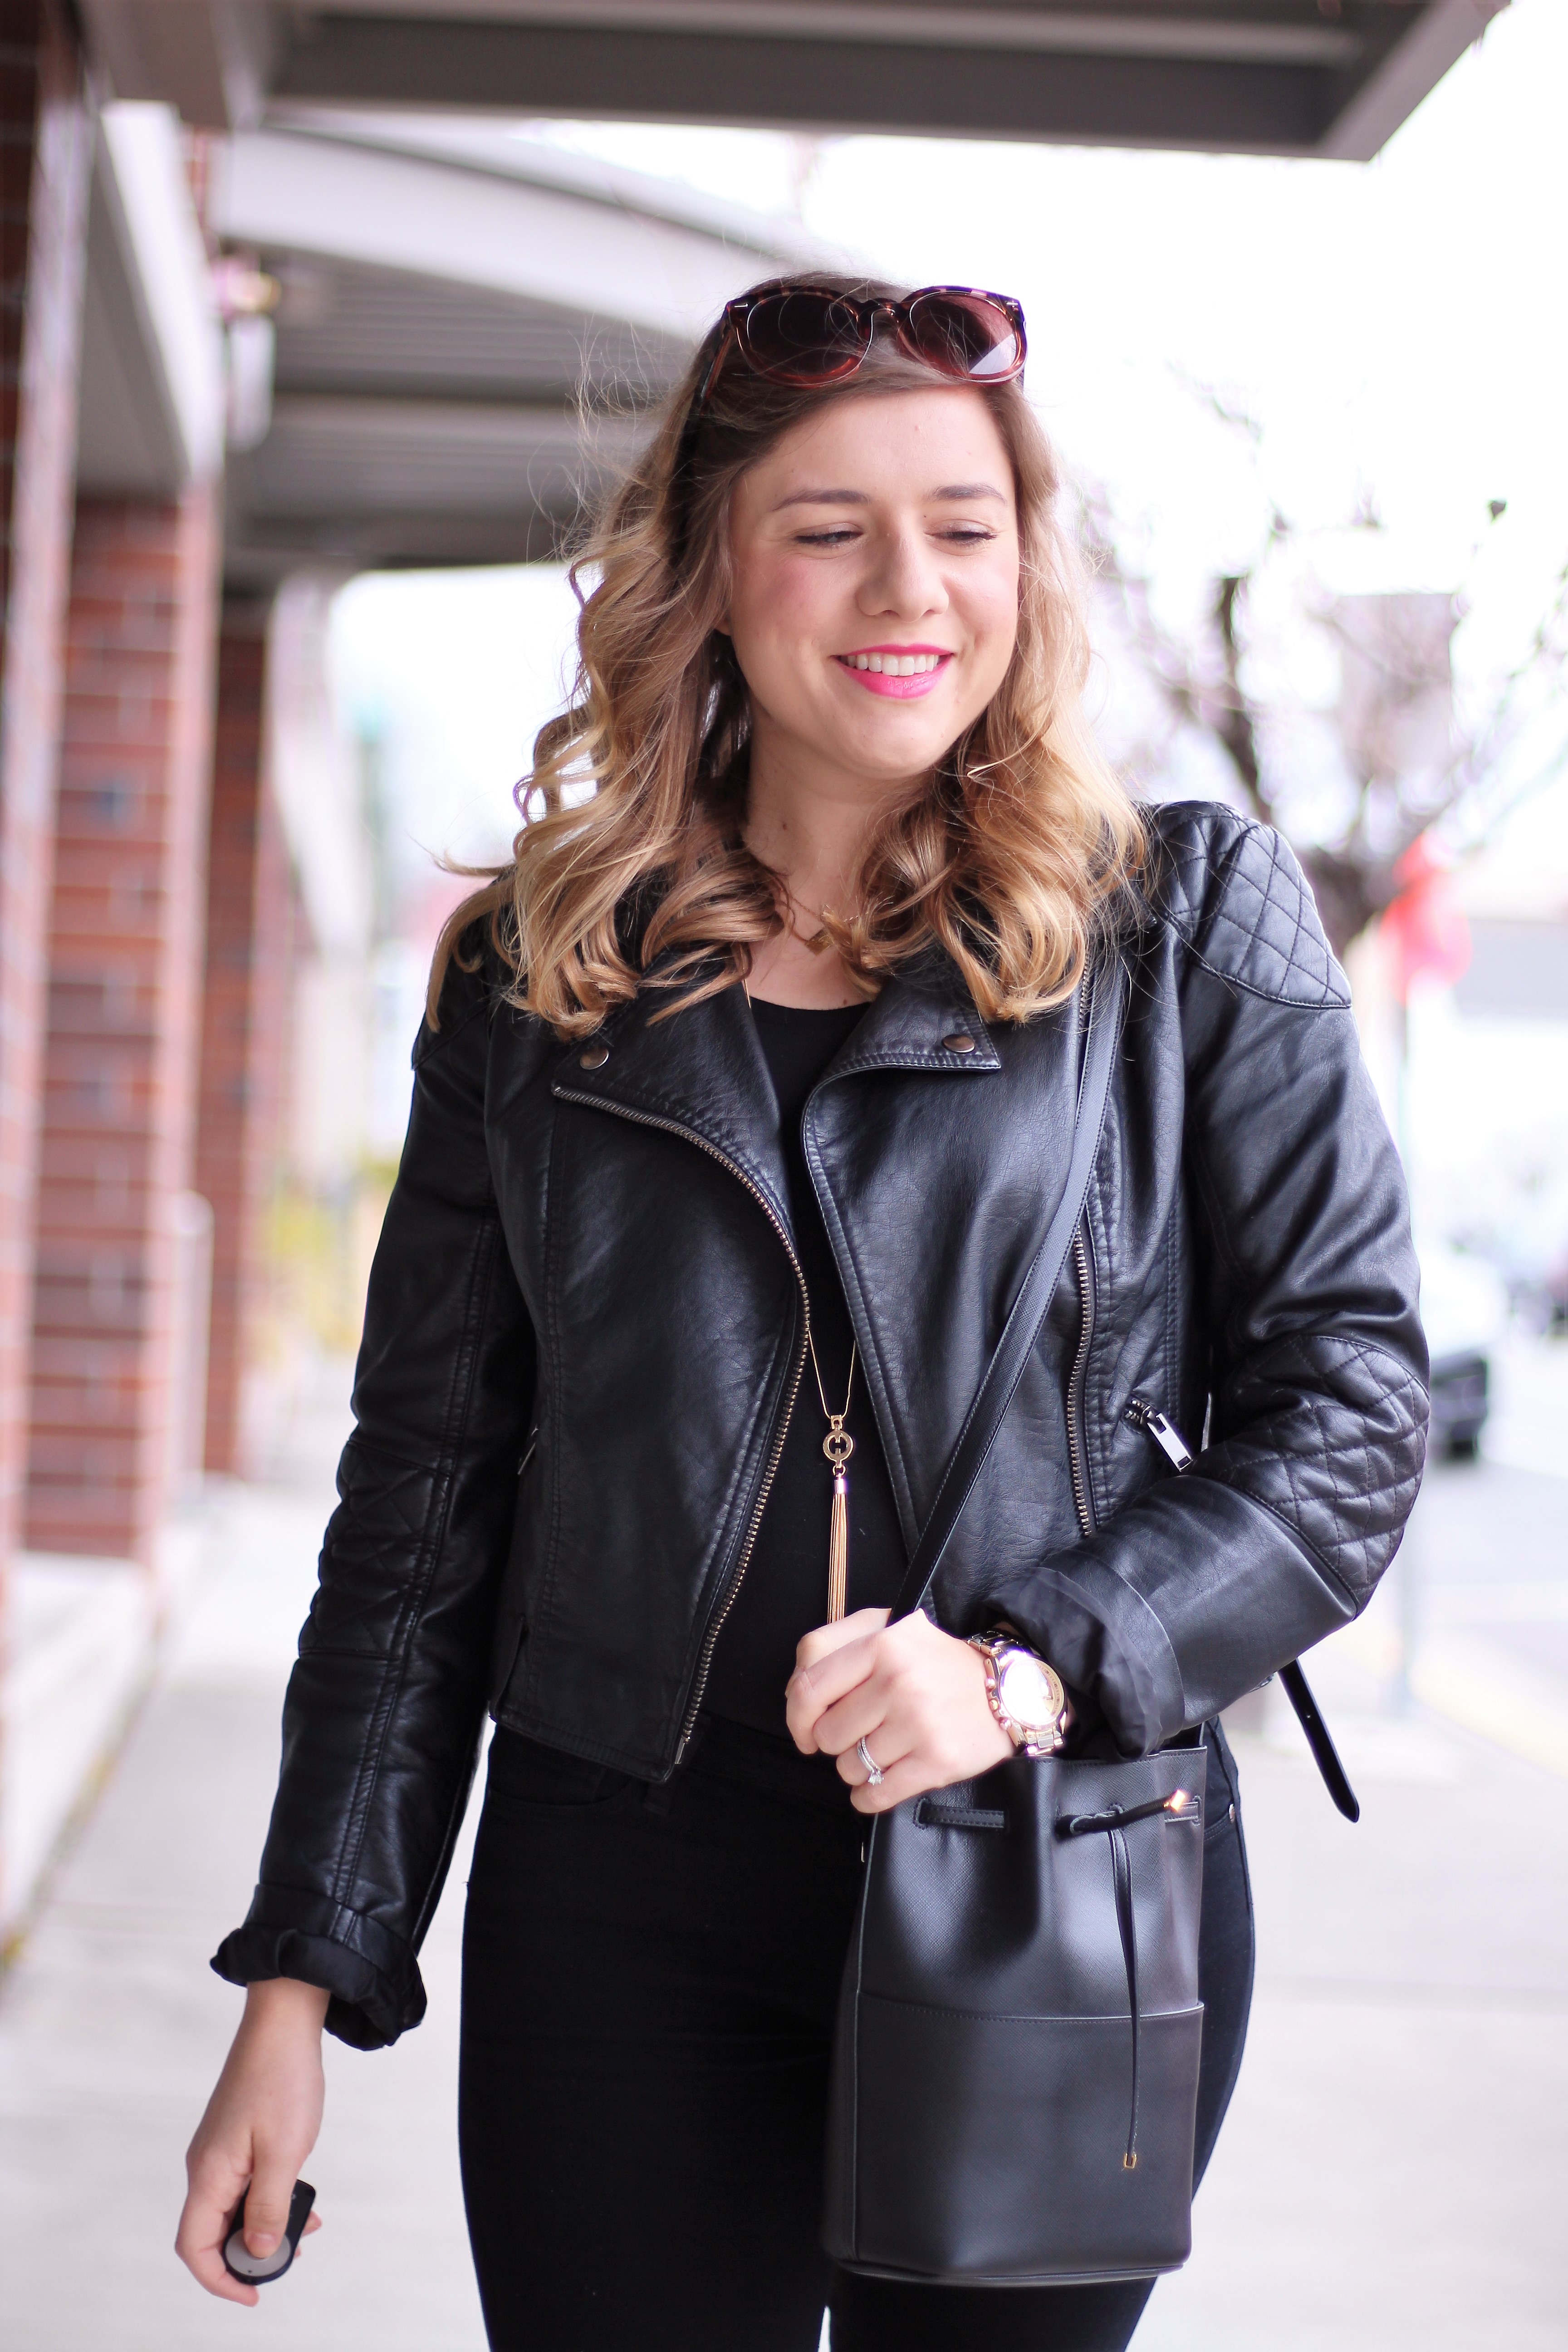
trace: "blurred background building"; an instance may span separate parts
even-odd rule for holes
[[[391,839],[379,713],[343,709],[329,671],[334,598],[367,571],[547,563],[728,294],[828,247],[800,215],[609,163],[542,135],[552,117],[726,123],[817,134],[880,131],[1349,160],[1372,158],[1484,28],[1500,0],[1125,0],[1091,10],[1026,0],[985,8],[723,0],[415,0],[301,8],[253,0],[7,0],[0,49],[4,593],[0,823],[0,1923],[20,1920],[54,1841],[121,1720],[194,1558],[203,1484],[255,1468],[300,1347],[349,1344],[406,1097],[406,1052],[428,945],[452,889],[428,867],[416,887]],[[1568,887],[1537,865],[1524,903],[1501,866],[1466,880],[1468,945],[1436,1021],[1497,1025],[1475,1054],[1506,1056],[1509,1024],[1568,1023]],[[1447,606],[1414,726],[1426,747],[1448,727]],[[1348,735],[1373,723],[1379,656],[1365,629],[1347,671]],[[1561,1315],[1568,1280],[1546,1237],[1515,1284]],[[1493,1209],[1457,1164],[1443,1214],[1482,1231]],[[1517,1181],[1552,1192],[1533,1128]]]

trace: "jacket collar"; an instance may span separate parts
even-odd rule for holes
[[[662,1020],[653,1018],[668,1001],[656,990],[646,990],[598,1034],[563,1055],[551,1084],[553,1095],[681,1132],[732,1165],[793,1239],[787,1174],[771,1078],[743,990],[737,984]],[[962,976],[945,955],[934,954],[906,973],[889,978],[819,1085],[870,1071],[900,1069],[961,1076],[1000,1070],[1000,1060]]]
[[[937,950],[886,982],[844,1049],[824,1076],[836,1078],[868,1070],[903,1069],[967,1074],[1001,1069],[997,1052],[960,971],[946,955]]]

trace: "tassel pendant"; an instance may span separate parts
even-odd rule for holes
[[[829,1529],[827,1622],[837,1622],[847,1614],[848,1548],[847,1498],[848,1495],[847,1465],[855,1445],[843,1426],[843,1416],[831,1416],[828,1436],[823,1441],[823,1450],[832,1468],[833,1493]]]

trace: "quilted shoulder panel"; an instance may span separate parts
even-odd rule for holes
[[[1205,969],[1271,1001],[1316,1008],[1350,1005],[1350,989],[1321,928],[1310,884],[1282,835],[1218,803],[1165,803],[1148,812],[1155,849],[1151,897],[1154,910],[1170,924]]]

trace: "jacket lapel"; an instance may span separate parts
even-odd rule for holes
[[[670,1001],[658,991],[646,991],[583,1047],[574,1047],[563,1059],[552,1083],[554,1096],[674,1129],[732,1165],[763,1198],[784,1230],[794,1238],[787,1176],[772,1082],[742,989],[737,984],[661,1020],[654,1018]]]
[[[787,1234],[794,1237],[786,1169],[773,1086],[744,992],[737,984],[663,1019],[655,1018],[669,1001],[657,991],[645,992],[596,1036],[564,1055],[552,1084],[554,1096],[678,1129],[731,1165],[762,1194]],[[959,974],[945,956],[931,955],[909,973],[889,978],[819,1085],[873,1071],[899,1069],[969,1076],[999,1071],[1000,1057]]]

